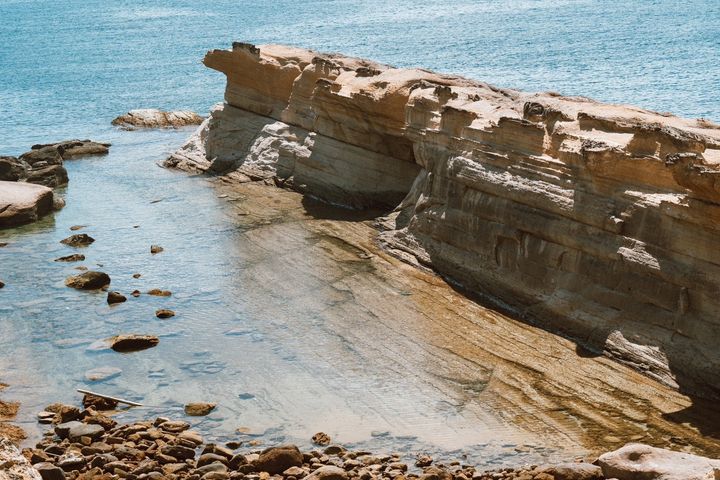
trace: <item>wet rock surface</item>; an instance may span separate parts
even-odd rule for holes
[[[68,277],[65,281],[65,285],[69,287],[81,290],[96,290],[101,289],[107,286],[111,283],[111,279],[109,275],[103,272],[97,271],[87,271],[78,275]]]
[[[112,124],[126,130],[131,130],[143,128],[177,128],[190,125],[200,125],[204,118],[192,111],[185,110],[171,111],[163,111],[155,109],[138,109],[119,116],[112,121]]]
[[[74,234],[60,241],[60,243],[70,246],[77,247],[83,247],[88,246],[96,240],[87,234],[83,233],[81,234]]]
[[[158,337],[150,335],[126,334],[128,335],[118,335],[109,339],[108,342],[114,351],[125,353],[148,349],[157,346],[160,341]]]

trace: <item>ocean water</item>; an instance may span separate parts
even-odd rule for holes
[[[405,279],[378,277],[367,262],[332,236],[324,237],[298,223],[240,217],[228,204],[243,198],[222,198],[206,180],[157,167],[192,131],[122,132],[109,125],[113,117],[134,108],[188,108],[203,113],[223,98],[224,77],[200,64],[207,49],[229,47],[233,41],[284,43],[365,57],[400,66],[419,66],[526,90],[546,90],[632,104],[691,117],[720,118],[720,3],[713,0],[636,2],[565,0],[456,1],[354,0],[243,2],[69,0],[64,2],[0,0],[0,155],[18,155],[34,144],[79,137],[113,142],[110,155],[67,162],[70,186],[59,190],[68,203],[63,210],[31,226],[0,231],[0,278],[8,284],[0,293],[0,380],[12,386],[2,395],[23,402],[19,420],[33,436],[38,433],[33,414],[52,401],[77,402],[76,387],[91,388],[142,401],[148,406],[134,415],[181,413],[183,401],[212,400],[221,403],[218,411],[194,425],[203,432],[229,437],[241,430],[265,442],[304,441],[321,428],[340,440],[374,448],[464,452],[491,465],[572,458],[592,447],[576,440],[580,422],[569,412],[554,412],[568,432],[538,437],[517,426],[519,417],[540,418],[537,405],[517,416],[500,409],[484,394],[495,365],[459,356],[457,332],[467,329],[482,337],[480,312],[472,321],[447,314],[450,333],[438,334],[439,324]],[[87,266],[109,272],[116,290],[168,288],[175,294],[167,300],[144,295],[114,308],[105,304],[103,295],[69,290],[62,282],[76,266],[52,261],[74,251],[58,243],[77,224],[98,240],[84,252]],[[125,356],[106,350],[98,341],[120,332],[155,333],[162,339],[158,348]],[[85,371],[101,366],[121,367],[122,374],[99,384],[86,381]],[[174,308],[179,314],[166,322],[152,315],[160,307]],[[152,242],[167,249],[156,257],[147,253]],[[391,298],[392,309],[376,299]],[[462,301],[446,292],[449,303]]]
[[[103,136],[112,117],[136,107],[190,108],[202,112],[222,99],[223,77],[199,63],[207,49],[228,48],[232,42],[282,43],[370,58],[398,66],[417,66],[467,76],[501,86],[533,91],[553,90],[568,95],[582,95],[609,102],[630,103],[650,109],[720,121],[720,2],[713,0],[504,0],[307,0],[303,1],[93,0],[0,0],[0,154],[18,154],[34,143],[63,138]]]

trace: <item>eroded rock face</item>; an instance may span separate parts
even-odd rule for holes
[[[597,462],[606,478],[616,478],[620,480],[714,480],[720,476],[720,460],[714,460],[686,453],[672,451],[641,444],[629,444],[616,451],[603,454]]]
[[[8,439],[0,437],[0,480],[41,480],[40,474],[33,468],[25,457],[21,453],[17,447]]]
[[[257,47],[238,43],[230,50],[213,50],[206,55],[204,64],[227,75],[225,104],[217,107],[192,138],[167,161],[168,165],[194,171],[222,172],[241,181],[268,179],[328,201],[355,207],[389,207],[395,210],[383,220],[382,243],[398,257],[430,267],[522,316],[569,335],[593,351],[612,356],[669,385],[710,396],[720,396],[720,326],[716,314],[720,305],[720,182],[720,128],[704,121],[686,120],[631,107],[602,104],[588,99],[525,93],[417,69],[397,69],[364,60],[275,45]]]
[[[0,181],[0,228],[11,227],[33,222],[45,215],[53,211],[53,193],[51,189],[45,186],[23,183]]]
[[[200,125],[203,121],[203,117],[191,111],[186,110],[170,111],[163,111],[155,109],[137,109],[121,115],[113,120],[112,124],[118,126],[123,129],[130,130],[141,128],[177,128],[190,125]]]

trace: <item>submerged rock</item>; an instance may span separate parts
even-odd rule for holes
[[[60,241],[60,243],[71,246],[76,247],[84,247],[89,245],[93,243],[95,239],[84,233],[80,234],[75,234]]]
[[[163,247],[162,247],[158,245],[151,245],[151,246],[150,250],[151,254],[155,254],[160,253],[164,251]]]
[[[54,260],[56,262],[71,262],[84,261],[86,257],[82,254],[73,254],[66,256],[60,257]]]
[[[101,289],[107,286],[111,283],[111,278],[106,273],[97,271],[88,271],[78,275],[68,277],[65,281],[65,285],[72,288],[83,290],[94,290]]]
[[[331,439],[330,436],[323,432],[318,432],[312,436],[312,442],[316,445],[323,446],[327,446],[331,443]]]
[[[193,416],[205,416],[212,412],[216,407],[216,403],[197,402],[186,404],[184,408],[186,415]]]
[[[63,159],[69,159],[92,155],[103,155],[109,153],[110,143],[106,143],[96,142],[88,139],[84,140],[73,139],[75,140],[68,140],[56,143],[46,144],[38,144],[31,147],[32,151],[40,151],[50,149],[55,149]]]
[[[118,352],[124,353],[138,351],[148,349],[154,347],[159,344],[159,338],[155,336],[149,335],[128,334],[126,335],[120,335],[110,338],[109,342],[112,349]]]
[[[154,296],[160,296],[167,297],[172,295],[171,291],[166,290],[156,289],[152,289],[147,292],[147,294]]]
[[[200,125],[204,118],[192,111],[185,110],[171,111],[163,111],[155,109],[138,109],[119,116],[112,121],[112,124],[126,130],[132,130],[140,128],[177,128],[190,125]]]
[[[720,477],[720,460],[716,460],[681,452],[677,452],[641,444],[629,444],[617,450],[601,455],[597,462],[606,478],[615,478],[619,480],[714,480]]]
[[[0,181],[0,228],[8,227],[12,227],[36,221],[41,217],[53,211],[53,194],[51,189],[43,186],[26,183]]]
[[[86,380],[93,382],[104,381],[118,376],[122,373],[122,369],[115,367],[111,367],[107,366],[105,367],[99,367],[89,370],[85,372],[85,376]]]
[[[171,310],[167,309],[160,309],[156,311],[156,317],[162,319],[164,319],[172,317],[175,315],[175,312]]]

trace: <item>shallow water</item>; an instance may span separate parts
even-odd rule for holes
[[[288,440],[306,444],[311,434],[322,429],[341,442],[382,450],[422,450],[460,457],[488,466],[570,458],[633,439],[666,445],[670,435],[693,435],[662,416],[688,407],[689,401],[609,362],[576,357],[572,343],[486,312],[432,277],[411,271],[371,255],[370,227],[331,219],[338,216],[286,194],[220,192],[208,180],[165,170],[157,166],[190,132],[118,132],[108,124],[113,117],[135,107],[189,108],[202,112],[221,99],[225,78],[199,64],[206,49],[228,47],[233,40],[284,43],[366,57],[401,66],[420,66],[469,76],[501,86],[583,95],[720,121],[720,4],[712,0],[635,2],[574,0],[388,2],[343,0],[259,3],[231,1],[3,1],[0,7],[0,154],[18,155],[34,144],[76,137],[113,142],[110,155],[66,162],[70,176],[65,209],[31,226],[0,232],[0,278],[8,284],[0,293],[0,380],[12,385],[3,396],[24,402],[19,421],[35,436],[34,413],[52,401],[77,402],[76,388],[89,388],[141,401],[146,407],[122,414],[127,419],[157,414],[180,414],[184,401],[209,400],[221,405],[210,417],[196,420],[196,427],[216,438],[256,438],[268,443]],[[110,273],[114,290],[172,289],[172,298],[142,296],[115,307],[106,306],[104,295],[73,291],[62,284],[76,266],[52,261],[76,250],[59,244],[76,224],[98,240],[85,250],[85,265]],[[158,334],[162,342],[152,350],[124,355],[103,349],[98,341],[121,332]],[[85,381],[85,371],[102,366],[121,367],[122,375],[98,384]],[[156,308],[173,308],[178,316],[165,321],[154,318]],[[160,255],[149,255],[151,243],[166,248]],[[705,449],[719,448],[692,437]]]
[[[585,451],[541,443],[534,435],[508,423],[479,404],[461,405],[483,390],[489,370],[479,369],[469,378],[452,378],[467,370],[449,353],[439,357],[415,337],[428,334],[418,326],[426,319],[388,312],[380,317],[364,308],[363,295],[389,307],[413,301],[406,287],[389,285],[377,275],[367,252],[338,238],[310,231],[301,223],[244,209],[239,216],[233,204],[243,203],[243,195],[220,195],[207,180],[163,169],[155,164],[189,132],[117,132],[110,155],[66,162],[71,181],[65,192],[67,207],[35,224],[0,232],[0,242],[10,243],[0,250],[0,275],[6,283],[0,305],[0,369],[2,380],[11,385],[6,397],[22,401],[20,424],[36,436],[34,414],[52,401],[78,402],[77,388],[86,388],[142,402],[146,406],[121,415],[124,420],[152,415],[181,415],[184,402],[213,401],[220,405],[215,413],[194,422],[196,428],[218,438],[246,438],[270,443],[292,441],[307,445],[312,434],[322,429],[341,442],[385,450],[455,452],[472,446],[469,456],[491,463],[522,459],[530,461]],[[112,288],[128,295],[128,302],[108,307],[104,292],[88,293],[64,287],[64,277],[77,273],[77,264],[111,274]],[[124,355],[109,350],[101,340],[120,333],[155,334],[161,338],[158,348]],[[86,225],[81,231],[97,239],[90,247],[74,248],[60,244],[74,225]],[[98,367],[122,368],[121,375],[101,382],[87,381],[84,373]],[[144,292],[152,288],[171,289],[172,297],[129,296],[134,288]],[[87,260],[77,263],[54,262],[55,258],[77,252],[85,254]],[[154,317],[156,308],[172,308],[178,315],[165,321]],[[396,331],[407,321],[418,322],[417,333]],[[151,256],[150,244],[161,244],[165,251]],[[269,197],[268,204],[282,201]]]

